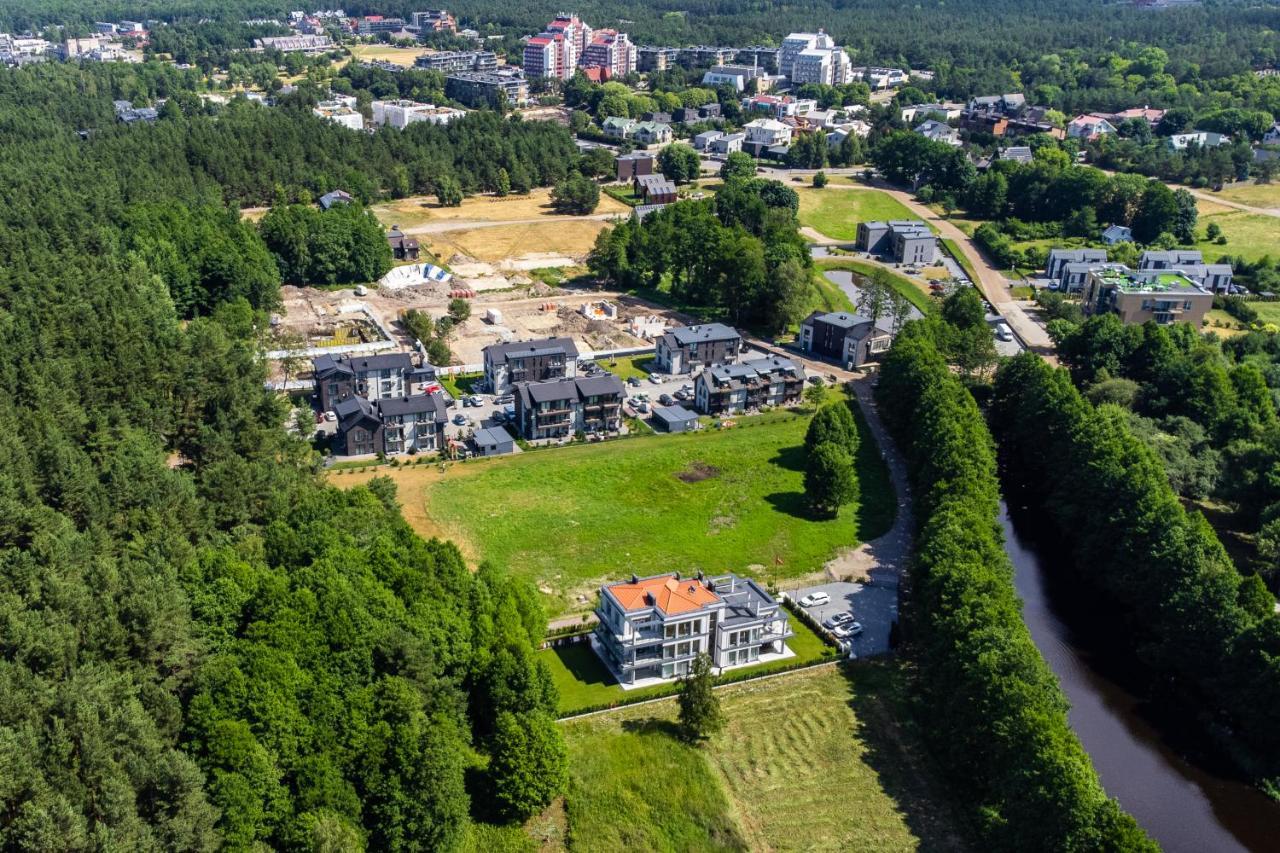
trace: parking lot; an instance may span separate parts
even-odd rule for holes
[[[852,613],[855,620],[863,626],[863,632],[849,640],[853,654],[860,657],[887,653],[890,649],[889,638],[891,626],[898,616],[898,594],[896,585],[886,581],[876,581],[871,583],[849,582],[835,582],[791,590],[787,593],[796,606],[821,623],[840,613]],[[799,603],[805,596],[816,592],[825,592],[830,599],[827,604],[801,608]]]

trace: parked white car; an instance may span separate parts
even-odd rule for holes
[[[807,595],[800,599],[800,605],[806,608],[828,604],[830,600],[829,594],[825,592],[819,591]]]
[[[995,328],[995,335],[1000,341],[1011,342],[1015,339],[1009,326],[1003,322],[999,322]]]

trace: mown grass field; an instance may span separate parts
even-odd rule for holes
[[[727,728],[702,749],[693,749],[674,739],[675,701],[652,704],[565,723],[570,755],[571,785],[567,800],[570,849],[598,851],[647,850],[771,850],[856,851],[961,850],[947,803],[938,798],[929,767],[910,731],[899,724],[902,711],[892,662],[845,669],[827,667],[719,690]]]
[[[1209,223],[1216,223],[1227,238],[1226,244],[1219,244],[1213,241],[1202,240],[1194,246],[1203,252],[1206,260],[1212,262],[1224,255],[1241,256],[1250,261],[1269,255],[1274,258],[1280,255],[1280,218],[1261,214],[1256,214],[1201,201],[1197,204],[1201,211],[1196,231],[1202,238]]]
[[[625,691],[619,686],[587,642],[542,650],[537,653],[548,668],[560,694],[559,713],[566,715],[611,704],[669,695],[675,692],[674,684]],[[795,636],[786,642],[796,657],[733,670],[734,676],[748,672],[759,674],[819,660],[829,647],[810,628],[793,616],[789,621]]]
[[[1280,209],[1280,183],[1259,184],[1250,182],[1243,182],[1230,185],[1219,191],[1212,193],[1213,196],[1248,205],[1255,207]]]
[[[809,414],[780,411],[737,419],[737,428],[678,435],[653,435],[605,443],[583,444],[449,466],[387,467],[336,475],[337,485],[351,485],[385,474],[397,482],[406,519],[423,535],[453,539],[472,563],[488,560],[535,581],[552,616],[591,609],[600,582],[634,573],[739,571],[764,579],[800,576],[817,570],[840,549],[881,535],[891,526],[897,505],[880,452],[859,413],[862,441],[856,461],[863,497],[833,519],[814,519],[806,508],[803,490],[803,438]]]
[[[832,239],[852,241],[857,238],[857,223],[866,221],[915,218],[906,207],[891,196],[879,190],[869,189],[845,189],[793,187],[800,196],[799,218],[801,225],[811,227]]]

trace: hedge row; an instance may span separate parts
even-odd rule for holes
[[[913,680],[923,731],[985,851],[1155,850],[1159,849],[1102,789],[1089,758],[1068,725],[1066,700],[1025,626],[998,522],[999,496],[993,442],[976,403],[942,358],[926,323],[911,323],[903,330],[884,362],[877,394],[884,419],[907,458],[917,503],[916,552],[904,614],[908,654],[918,667]]]
[[[1280,777],[1280,727],[1275,726],[1280,702],[1280,620],[1274,612],[1274,599],[1255,575],[1243,579],[1205,518],[1185,510],[1171,486],[1158,455],[1131,431],[1128,412],[1112,405],[1095,408],[1082,398],[1065,371],[1053,369],[1038,359],[1018,357],[1002,367],[997,377],[992,414],[1006,458],[1006,479],[1022,504],[1040,508],[1067,556],[1058,570],[1100,594],[1100,600],[1120,613],[1112,622],[1125,628],[1127,649],[1145,669],[1154,701],[1178,700],[1188,705],[1247,771],[1262,779]]]

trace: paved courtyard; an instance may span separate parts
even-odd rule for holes
[[[896,579],[881,577],[868,582],[834,582],[788,590],[788,594],[798,607],[821,623],[840,612],[849,612],[864,628],[863,633],[848,640],[853,654],[858,657],[885,654],[890,650],[889,638],[891,625],[898,618],[898,593]],[[799,606],[799,601],[806,595],[819,591],[826,592],[830,598],[829,604],[805,608]]]

